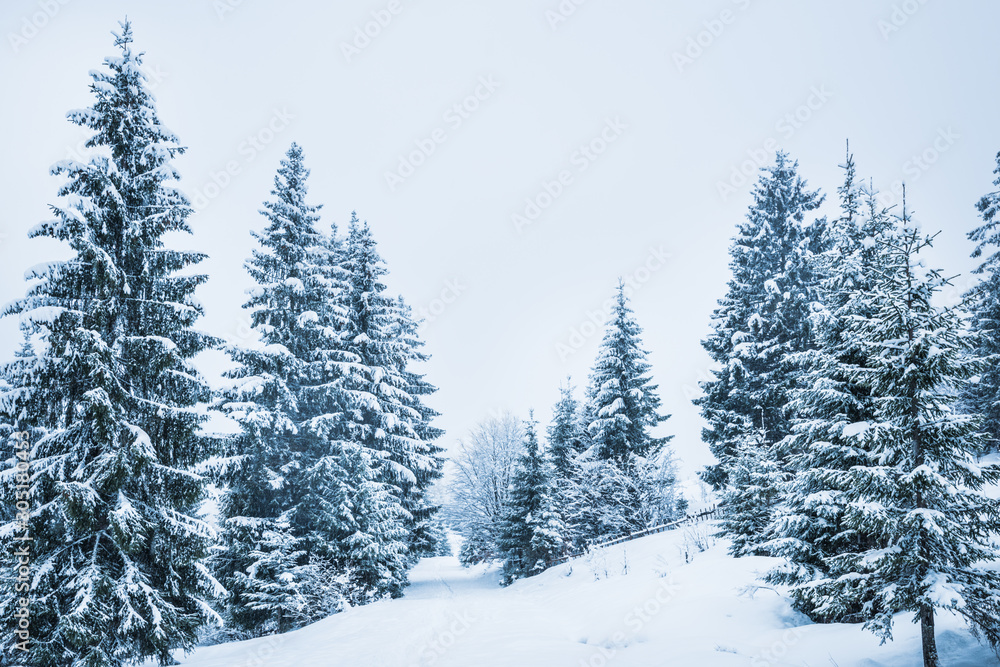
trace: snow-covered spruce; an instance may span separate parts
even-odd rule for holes
[[[844,473],[853,467],[877,465],[873,453],[865,447],[864,429],[875,420],[876,399],[868,387],[853,380],[859,369],[869,368],[869,351],[855,335],[853,322],[876,318],[875,304],[863,296],[875,289],[882,275],[892,268],[884,263],[890,257],[878,246],[892,237],[894,220],[877,202],[877,193],[857,184],[853,159],[849,152],[844,166],[845,180],[839,189],[841,214],[826,228],[830,249],[817,257],[817,271],[821,274],[820,303],[813,317],[816,349],[789,355],[789,363],[803,369],[798,388],[791,390],[789,406],[793,416],[792,433],[779,444],[793,476],[780,487],[782,501],[769,528],[760,525],[758,535],[764,535],[763,551],[788,559],[788,566],[771,571],[769,581],[800,586],[818,577],[836,577],[847,573],[831,570],[834,555],[865,549],[875,537],[858,526],[844,524],[848,505]],[[828,622],[858,622],[863,620],[865,598],[861,596],[820,612],[804,587],[791,590],[798,607],[816,620]]]
[[[219,577],[231,590],[227,608],[235,632],[246,634],[280,633],[339,610],[344,603],[359,604],[403,591],[408,569],[419,554],[434,549],[428,526],[434,510],[425,500],[426,489],[440,472],[439,449],[431,442],[440,432],[429,423],[435,415],[420,399],[435,390],[410,368],[423,358],[408,309],[401,300],[388,298],[379,279],[385,272],[368,227],[352,218],[347,239],[317,231],[318,207],[306,203],[308,170],[304,167],[301,147],[293,144],[276,177],[272,200],[264,204],[268,227],[257,237],[261,245],[246,266],[258,284],[246,304],[261,344],[229,349],[238,366],[230,375],[234,383],[219,406],[243,425],[226,465],[229,488],[223,507],[225,541],[216,561]],[[296,555],[292,559],[270,554],[271,548]]]
[[[567,378],[567,383],[560,388],[560,398],[553,408],[553,420],[547,430],[547,450],[553,466],[553,482],[555,503],[563,522],[567,528],[565,536],[572,544],[574,552],[585,548],[588,536],[582,531],[572,529],[575,517],[579,515],[577,503],[584,500],[580,487],[582,474],[580,456],[587,450],[589,441],[581,415],[582,409],[580,403],[574,396],[574,389]]]
[[[25,654],[15,651],[17,618],[12,607],[22,596],[30,600],[30,665],[111,667],[149,656],[169,665],[173,649],[192,647],[199,627],[215,615],[205,601],[219,590],[202,563],[214,536],[210,528],[195,516],[205,481],[190,469],[205,455],[195,404],[208,399],[209,391],[189,360],[215,342],[191,328],[202,312],[193,292],[207,277],[185,271],[205,258],[202,254],[165,248],[162,237],[171,232],[188,232],[189,202],[174,185],[179,177],[170,162],[185,150],[160,122],[142,70],[142,54],[134,52],[131,26],[125,21],[114,41],[121,54],[105,59],[103,70],[91,72],[93,105],[67,114],[71,122],[94,132],[86,145],[94,153],[87,163],[69,160],[56,163],[51,173],[66,176],[52,220],[37,225],[29,234],[67,243],[73,256],[30,269],[28,295],[7,308],[6,315],[19,315],[32,340],[21,356],[2,370],[8,384],[0,400],[5,422],[32,435],[29,518],[31,573],[28,591],[6,590],[0,597],[3,663],[20,662]],[[2,581],[16,585],[15,559],[4,559]],[[19,526],[7,523],[2,530],[5,552]],[[3,476],[4,495],[11,495],[16,476],[7,471]]]
[[[797,371],[786,363],[786,354],[810,348],[812,342],[808,325],[812,302],[816,301],[812,256],[821,250],[825,220],[807,222],[804,217],[819,206],[824,198],[816,191],[810,191],[798,174],[798,165],[780,151],[773,166],[764,168],[753,192],[754,200],[730,247],[732,277],[726,294],[712,315],[712,332],[702,344],[720,368],[712,371],[715,378],[701,384],[705,395],[695,400],[708,424],[702,435],[719,462],[704,472],[704,480],[720,490],[727,484],[727,468],[738,444],[743,441],[748,423],[754,432],[764,431],[766,443],[775,443],[791,432],[786,405]]]
[[[405,547],[408,551],[407,566],[436,549],[430,533],[431,518],[438,509],[427,498],[428,487],[441,476],[442,449],[434,442],[443,432],[431,423],[437,413],[424,403],[424,398],[437,390],[413,369],[414,364],[426,360],[410,309],[401,298],[390,298],[381,279],[387,272],[367,222],[361,224],[355,216],[350,222],[346,244],[345,266],[350,276],[345,300],[347,316],[344,340],[351,362],[342,384],[346,404],[343,440],[364,446],[371,455],[376,480],[392,487],[405,515]],[[405,584],[405,571],[385,567],[388,590],[397,595]]]
[[[595,419],[588,426],[596,456],[603,460],[613,460],[627,470],[633,456],[650,458],[656,456],[673,436],[655,438],[649,431],[670,417],[659,414],[660,400],[656,392],[658,386],[651,384],[650,367],[640,337],[642,331],[635,320],[622,284],[618,285],[615,304],[590,378],[591,393],[588,398],[594,407]]]
[[[584,449],[585,440],[579,417],[579,403],[573,394],[573,388],[567,379],[567,384],[560,388],[560,398],[553,408],[553,421],[547,429],[548,450],[554,469],[556,480],[572,480],[577,472],[574,461]]]
[[[555,507],[555,492],[553,484],[553,466],[546,453],[542,451],[536,433],[536,424],[531,416],[525,426],[525,436],[523,453],[515,469],[505,516],[497,543],[504,559],[503,584],[509,584],[517,579],[541,572],[548,568],[567,549],[566,529]]]
[[[772,520],[775,509],[782,500],[781,490],[789,475],[777,464],[776,444],[768,443],[764,431],[746,423],[744,430],[737,433],[735,449],[728,465],[727,484],[719,494],[720,506],[724,508],[719,524],[719,533],[730,538],[730,555],[743,556],[768,552],[766,544],[762,549],[761,540]]]
[[[856,442],[861,453],[853,466],[828,469],[823,476],[844,509],[840,521],[847,538],[836,552],[824,556],[828,575],[800,585],[797,592],[819,616],[837,618],[855,609],[869,630],[889,639],[894,613],[909,610],[920,623],[925,667],[939,665],[934,632],[935,609],[947,609],[958,613],[995,648],[1000,640],[1000,575],[995,568],[996,553],[989,536],[1000,527],[1000,503],[983,494],[982,487],[1000,481],[1000,467],[975,463],[984,441],[978,420],[956,410],[956,395],[983,367],[982,360],[972,356],[976,337],[968,331],[960,309],[935,306],[934,296],[949,283],[937,272],[925,269],[919,255],[931,242],[910,226],[904,210],[897,232],[877,241],[880,256],[875,262],[885,269],[870,291],[856,293],[854,310],[874,313],[873,318],[849,318],[844,338],[855,340],[864,363],[840,365],[847,380],[871,395],[872,421],[866,428],[841,429],[841,437]],[[857,544],[850,533],[864,537]]]
[[[973,328],[982,334],[978,340],[977,355],[984,357],[1000,358],[1000,214],[1000,191],[994,191],[982,197],[976,205],[984,223],[968,234],[969,238],[977,244],[972,256],[976,258],[986,257],[975,271],[982,276],[982,282],[969,294]],[[984,415],[984,428],[988,435],[987,448],[1000,451],[1000,363],[990,363],[984,369],[978,382],[970,385],[964,394],[964,405],[971,413]],[[998,153],[994,185],[1000,188],[1000,153]]]
[[[323,423],[337,420],[342,411],[335,396],[307,391],[312,384],[322,384],[318,373],[339,361],[328,349],[338,347],[343,321],[337,319],[338,285],[328,265],[329,241],[316,229],[318,207],[306,203],[308,171],[304,166],[302,149],[293,144],[275,176],[272,200],[265,202],[262,212],[269,224],[262,232],[254,234],[260,245],[245,265],[257,284],[244,306],[251,311],[251,325],[261,338],[258,344],[227,348],[237,367],[227,374],[232,381],[218,407],[242,426],[239,435],[234,438],[222,481],[229,487],[220,508],[224,539],[214,561],[215,574],[230,592],[226,602],[227,632],[237,636],[283,632],[340,609],[345,594],[336,577],[320,576],[339,565],[337,539],[346,524],[341,511],[348,493],[340,460],[324,436]]]
[[[581,412],[589,422],[586,427],[588,448],[577,456],[578,478],[571,482],[570,506],[564,510],[573,527],[574,541],[590,542],[598,539],[626,534],[672,519],[677,510],[674,491],[673,456],[667,444],[673,436],[656,437],[650,432],[669,417],[658,413],[660,402],[656,385],[651,383],[650,366],[640,337],[642,332],[629,306],[624,286],[619,284],[616,301],[589,380],[586,405]]]

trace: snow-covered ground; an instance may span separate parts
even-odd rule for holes
[[[790,608],[788,600],[773,589],[758,587],[757,576],[776,561],[758,557],[734,559],[727,555],[725,543],[708,537],[713,529],[704,524],[616,545],[501,589],[496,569],[482,567],[463,569],[454,558],[427,558],[414,569],[405,597],[350,610],[286,635],[203,648],[181,659],[186,667],[622,667],[683,666],[909,667],[920,664],[919,631],[906,614],[897,618],[894,641],[880,647],[877,638],[855,625],[816,625]],[[939,613],[937,637],[943,663],[949,667],[986,667],[1000,662],[989,649],[979,644],[958,618]],[[703,553],[693,543],[706,540],[713,544]]]

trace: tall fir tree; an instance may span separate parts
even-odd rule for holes
[[[812,256],[823,250],[825,220],[807,221],[806,216],[824,201],[818,191],[810,191],[798,172],[798,165],[783,152],[778,152],[774,166],[764,168],[752,194],[754,200],[730,248],[732,274],[727,293],[712,316],[712,332],[702,344],[720,368],[713,371],[715,378],[702,383],[704,395],[695,400],[708,424],[701,435],[719,462],[705,470],[702,478],[718,490],[727,484],[727,469],[749,423],[755,432],[765,432],[765,444],[775,444],[791,432],[786,404],[798,370],[788,364],[787,354],[808,349],[812,342],[808,323],[812,305],[817,299]]]
[[[895,226],[892,217],[879,205],[876,191],[857,184],[853,159],[848,152],[844,183],[839,189],[841,214],[827,230],[830,249],[816,258],[819,272],[823,277],[820,287],[821,301],[814,316],[815,349],[790,355],[789,361],[804,371],[797,388],[791,392],[789,406],[793,416],[792,433],[778,445],[788,454],[787,467],[793,475],[781,489],[783,501],[769,529],[757,532],[757,543],[763,542],[763,552],[787,558],[787,565],[775,569],[767,575],[770,582],[799,586],[819,577],[838,576],[831,568],[830,556],[866,548],[875,539],[865,531],[845,523],[850,489],[843,488],[844,472],[857,465],[875,465],[875,460],[861,438],[865,425],[875,420],[875,401],[867,387],[854,381],[858,370],[868,366],[868,350],[857,340],[852,323],[877,317],[873,303],[864,296],[874,290],[887,268],[879,244],[890,239]],[[858,598],[855,604],[839,607],[834,615],[819,612],[803,586],[792,590],[798,608],[819,621],[855,622],[861,618],[866,600]]]
[[[340,420],[339,396],[329,382],[337,367],[340,330],[346,325],[336,309],[339,291],[330,251],[333,244],[316,229],[318,207],[306,203],[308,173],[301,148],[293,143],[275,177],[272,201],[266,201],[262,213],[269,222],[263,232],[254,234],[260,245],[246,265],[257,285],[243,307],[251,310],[251,324],[261,339],[258,345],[231,346],[228,351],[238,366],[228,374],[232,382],[219,407],[241,425],[227,468],[228,491],[222,504],[223,548],[215,559],[217,575],[230,592],[227,608],[233,632],[254,635],[288,631],[335,608],[340,590],[316,591],[330,582],[315,573],[328,571],[340,556],[338,540],[345,526],[346,481],[339,452],[330,445],[328,434]],[[327,597],[330,602],[311,612],[304,607],[307,601]]]
[[[859,608],[866,627],[884,639],[891,637],[893,614],[909,610],[920,624],[924,667],[939,666],[934,627],[935,609],[946,609],[962,615],[995,648],[1000,640],[1000,576],[994,568],[996,554],[988,537],[1000,527],[1000,503],[981,492],[985,484],[1000,482],[1000,466],[980,466],[974,461],[983,439],[977,420],[956,410],[956,395],[984,366],[972,353],[976,337],[969,333],[960,310],[935,305],[935,296],[949,283],[936,271],[926,270],[919,255],[931,242],[910,226],[905,207],[898,232],[878,241],[882,273],[872,289],[854,297],[866,303],[856,308],[874,313],[873,318],[850,318],[845,338],[853,339],[864,356],[864,364],[843,365],[849,380],[871,395],[873,421],[852,428],[863,455],[854,465],[826,473],[830,486],[839,490],[844,533],[855,531],[868,539],[825,556],[829,575],[801,585],[799,590],[819,615],[835,618]]]
[[[590,398],[594,412],[594,419],[588,426],[597,459],[613,461],[624,470],[629,470],[635,457],[654,459],[673,436],[655,437],[649,432],[670,417],[659,414],[660,400],[657,394],[657,386],[651,383],[650,368],[640,337],[642,331],[636,322],[626,296],[624,284],[619,283],[615,304],[590,379],[593,394]]]
[[[1000,359],[1000,214],[1000,189],[983,196],[976,204],[983,223],[969,234],[969,238],[977,244],[972,256],[983,260],[974,272],[982,277],[982,282],[971,292],[972,326],[980,335],[977,355],[987,358]],[[991,363],[984,370],[979,380],[964,392],[964,402],[969,412],[983,415],[985,431],[988,435],[987,447],[995,450],[1000,449],[1000,363]],[[997,161],[995,186],[1000,187],[1000,152]]]
[[[423,375],[414,370],[413,365],[427,362],[431,357],[422,351],[424,343],[418,334],[420,323],[413,319],[411,308],[400,295],[396,300],[396,308],[394,333],[402,343],[406,352],[401,367],[410,399],[409,404],[416,414],[412,423],[416,439],[414,446],[413,468],[416,484],[402,490],[404,506],[412,518],[407,539],[411,559],[433,555],[440,547],[434,535],[433,525],[441,507],[429,498],[428,493],[433,484],[441,478],[443,473],[443,448],[435,443],[445,432],[431,423],[439,414],[425,403],[424,398],[436,392],[437,388],[426,380]]]
[[[433,551],[428,526],[436,509],[427,499],[427,492],[432,482],[440,477],[442,465],[441,448],[433,442],[443,433],[430,423],[437,413],[424,403],[424,398],[437,390],[412,368],[427,357],[420,350],[422,343],[417,336],[417,326],[404,302],[388,296],[382,278],[387,272],[368,225],[351,216],[345,251],[345,265],[350,275],[346,298],[348,328],[345,333],[346,350],[351,356],[350,371],[343,380],[347,398],[347,419],[342,439],[361,445],[369,451],[378,479],[398,490],[393,496],[402,507],[406,531],[404,538],[409,553],[408,564]],[[405,570],[386,574],[405,582]]]
[[[232,350],[240,365],[232,375],[236,383],[222,407],[244,424],[239,446],[247,453],[232,459],[230,499],[225,507],[230,539],[218,562],[233,591],[229,609],[244,632],[280,632],[338,610],[343,603],[361,604],[402,592],[415,557],[435,550],[429,522],[436,508],[426,500],[426,489],[441,473],[440,449],[433,442],[441,433],[429,423],[436,414],[421,399],[435,390],[411,365],[424,360],[410,311],[402,300],[387,297],[381,278],[387,273],[368,228],[353,217],[346,238],[317,232],[317,207],[305,203],[307,175],[300,148],[293,144],[275,182],[274,200],[265,204],[269,227],[259,237],[262,247],[247,265],[259,285],[245,306],[253,309],[253,327],[261,333],[262,345]],[[259,516],[244,513],[257,496],[266,501]],[[254,587],[265,587],[270,608],[254,601],[261,596]],[[264,535],[280,553],[271,555],[260,540]],[[264,554],[273,567],[258,567]]]
[[[574,398],[572,385],[567,381],[566,385],[560,388],[560,399],[555,405],[553,411],[553,421],[548,429],[548,449],[557,479],[572,479],[574,475],[574,460],[583,449],[583,441],[578,422],[578,401]]]
[[[673,436],[657,437],[650,432],[670,417],[659,414],[660,400],[650,375],[651,368],[641,341],[641,329],[636,322],[628,301],[623,284],[619,284],[615,302],[588,385],[587,400],[579,410],[587,430],[576,447],[588,447],[575,456],[574,464],[578,469],[577,478],[571,481],[566,513],[578,543],[628,533],[647,527],[658,518],[673,514],[675,508],[662,508],[663,501],[673,498],[672,456],[667,445]]]
[[[179,177],[171,161],[185,151],[160,121],[142,69],[142,54],[134,51],[131,25],[126,20],[114,39],[120,54],[105,59],[103,70],[91,72],[92,106],[68,113],[70,122],[93,131],[85,146],[95,154],[86,162],[62,161],[51,172],[66,177],[53,218],[28,233],[67,243],[72,257],[32,268],[27,296],[6,308],[5,315],[19,315],[30,329],[34,348],[3,370],[12,386],[1,396],[2,411],[17,430],[43,436],[31,443],[29,518],[31,574],[27,591],[1,597],[3,662],[43,666],[112,667],[148,657],[173,665],[173,650],[193,647],[199,628],[214,614],[205,600],[220,591],[202,562],[215,535],[196,514],[206,481],[191,469],[207,454],[196,405],[209,399],[210,391],[190,359],[216,342],[192,328],[203,312],[193,292],[207,277],[189,272],[205,255],[166,248],[163,237],[173,232],[189,232],[190,203],[175,185]],[[28,598],[31,617],[28,655],[17,651],[16,599]],[[8,558],[3,580],[17,582]]]
[[[509,584],[517,579],[539,573],[549,567],[564,552],[566,528],[556,510],[552,463],[539,445],[533,415],[525,425],[525,435],[524,451],[514,471],[507,510],[498,541],[498,545],[504,558],[502,583]]]
[[[554,501],[563,523],[567,526],[566,536],[579,548],[584,547],[583,534],[578,534],[572,528],[579,505],[584,502],[580,486],[581,469],[578,458],[587,447],[580,415],[579,403],[575,397],[573,387],[567,378],[567,383],[560,388],[560,398],[553,408],[553,420],[547,431],[547,450],[553,469]]]

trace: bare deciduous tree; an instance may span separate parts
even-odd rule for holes
[[[447,510],[448,519],[463,534],[464,542],[460,556],[463,563],[471,564],[498,557],[496,539],[507,503],[511,478],[516,463],[524,447],[524,429],[522,421],[507,411],[500,415],[483,420],[459,444],[453,460],[455,475],[450,485],[451,502]]]

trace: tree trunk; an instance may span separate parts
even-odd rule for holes
[[[936,646],[934,623],[934,610],[931,605],[924,603],[920,609],[921,637],[922,642],[923,662],[923,667],[940,667],[940,663]]]
[[[912,459],[909,473],[925,464],[920,418],[920,397],[915,375],[911,373],[906,395],[909,400],[909,435],[912,447]],[[934,624],[934,608],[929,602],[923,601],[919,607],[923,661],[923,667],[940,667],[936,644]],[[907,300],[906,309],[908,320],[906,327],[907,338],[911,354],[916,335],[915,326],[909,316],[915,308],[914,300],[913,273],[910,257],[913,246],[907,246],[906,279]],[[930,558],[925,527],[918,528],[917,543],[919,562],[918,572],[920,581],[925,581]],[[917,491],[915,499],[915,507],[919,509],[927,509],[922,492]],[[905,205],[905,189],[904,187],[903,220],[905,225],[908,221]],[[915,245],[918,239],[914,233],[912,240]],[[918,360],[914,363],[922,364],[923,360]]]

